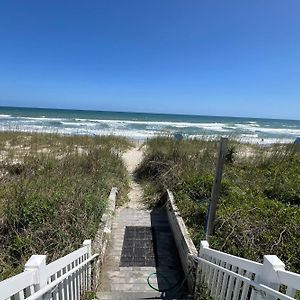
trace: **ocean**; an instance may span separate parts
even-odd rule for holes
[[[7,131],[40,132],[57,133],[71,135],[113,135],[124,136],[133,139],[142,140],[159,135],[173,135],[180,132],[185,138],[216,138],[222,136],[226,136],[234,138],[238,140],[253,143],[290,143],[300,136],[300,120],[288,120],[234,117],[209,116],[162,114],[117,112],[53,109],[27,108],[0,107],[0,131]]]

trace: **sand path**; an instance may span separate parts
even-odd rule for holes
[[[144,153],[143,149],[145,148],[136,146],[135,148],[132,148],[125,152],[122,157],[129,173],[131,176],[138,165],[142,160]]]
[[[135,181],[134,176],[134,172],[137,167],[141,162],[143,158],[143,154],[144,154],[143,148],[137,147],[131,149],[124,153],[122,157],[129,174],[129,182],[130,190],[128,194],[129,202],[124,206],[127,207],[132,208],[141,209],[145,208],[142,202],[143,196],[143,188]]]

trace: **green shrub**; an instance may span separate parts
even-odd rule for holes
[[[233,254],[261,262],[264,254],[274,254],[283,260],[289,270],[300,273],[300,211],[299,207],[300,187],[300,152],[295,148],[288,145],[276,145],[269,147],[239,143],[234,141],[229,141],[228,149],[232,150],[228,153],[223,175],[221,193],[217,214],[215,233],[210,242],[212,247]],[[204,231],[209,201],[214,178],[217,149],[217,143],[213,141],[204,141],[194,140],[176,141],[171,138],[155,138],[147,142],[147,152],[142,164],[137,171],[138,178],[147,185],[146,194],[147,202],[154,206],[156,201],[162,201],[162,196],[167,188],[173,191],[177,205],[188,227],[190,233],[197,247],[199,247],[200,240],[205,238]]]
[[[0,165],[1,176],[0,197],[0,280],[21,271],[25,263],[32,254],[47,254],[49,261],[54,260],[72,251],[80,246],[84,239],[94,238],[104,209],[107,203],[108,195],[112,187],[116,186],[120,191],[119,195],[123,198],[128,188],[127,172],[119,156],[119,152],[127,148],[129,144],[121,139],[114,138],[68,137],[41,135],[25,135],[21,134],[18,146],[23,145],[20,141],[27,143],[31,139],[30,145],[25,151],[23,147],[11,156],[7,156]],[[11,135],[5,135],[11,146]],[[19,163],[14,163],[10,159],[19,159]],[[82,153],[78,153],[78,148],[85,149]],[[0,133],[0,139],[5,139]],[[48,151],[39,151],[46,148]],[[18,134],[14,132],[13,137]],[[9,152],[9,148],[4,148]],[[1,146],[5,147],[6,143]]]

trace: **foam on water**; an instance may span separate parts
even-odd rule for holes
[[[30,132],[47,132],[64,134],[113,135],[118,135],[136,139],[144,139],[158,135],[172,135],[175,133],[180,133],[189,138],[215,138],[221,136],[230,136],[240,140],[254,143],[293,142],[296,137],[300,135],[300,121],[257,119],[199,116],[157,115],[147,114],[97,112],[87,112],[34,109],[16,109],[0,108],[0,130],[5,131],[16,130]]]
[[[288,134],[297,136],[300,135],[300,129],[296,129],[280,128],[259,128],[258,131],[262,132],[278,134]]]

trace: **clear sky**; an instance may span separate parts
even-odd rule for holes
[[[300,0],[107,0],[71,1],[58,0],[1,0],[0,5],[0,105],[127,111],[156,112],[194,114],[286,118],[300,119]]]

